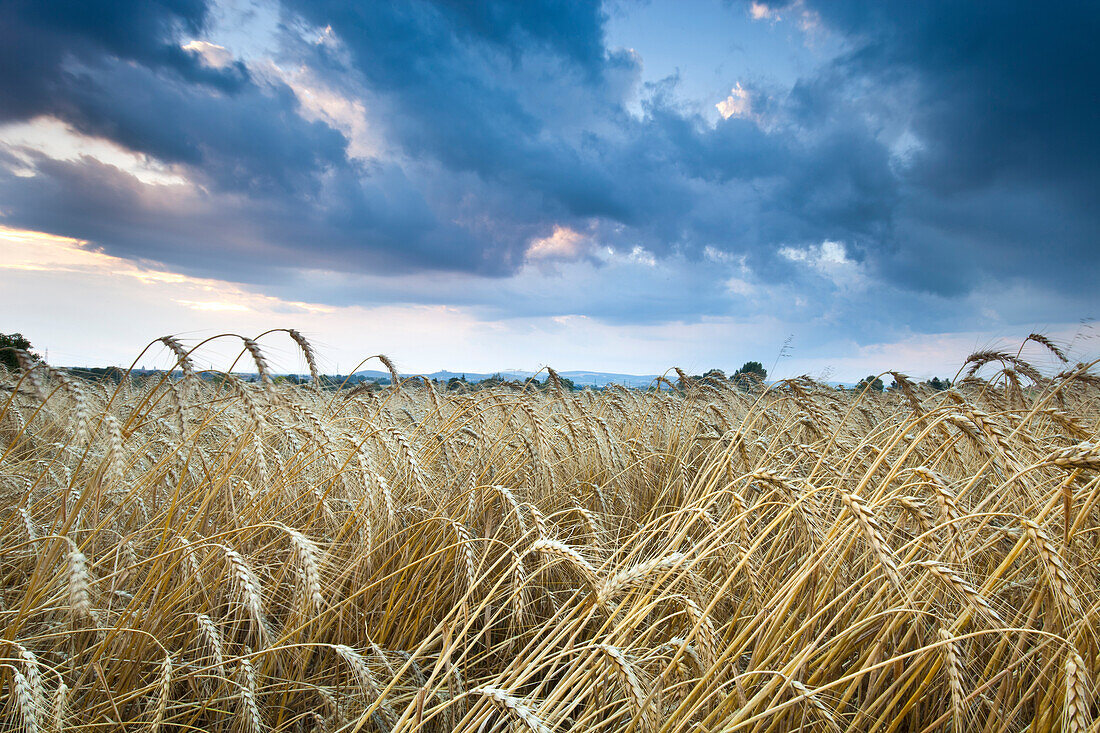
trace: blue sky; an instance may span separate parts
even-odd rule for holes
[[[15,297],[0,330],[26,332],[60,363],[120,363],[161,333],[207,334],[294,326],[312,335],[336,366],[384,350],[410,370],[560,367],[642,372],[736,366],[748,359],[774,361],[780,371],[850,379],[885,368],[944,375],[971,350],[1016,340],[1037,329],[1069,343],[1079,358],[1092,357],[1100,226],[1100,57],[1094,49],[1100,13],[1093,3],[823,2],[508,2],[292,0],[174,0],[84,3],[8,0],[0,8],[0,282]]]

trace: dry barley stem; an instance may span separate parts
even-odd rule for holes
[[[312,609],[314,613],[320,613],[326,604],[323,596],[320,570],[321,562],[320,552],[316,544],[299,531],[285,525],[280,525],[290,537],[300,571],[304,580],[304,589],[306,596],[303,605]]]
[[[225,678],[225,667],[224,663],[225,657],[221,635],[216,625],[210,617],[203,613],[198,613],[195,618],[202,638],[210,652],[216,670],[220,678]]]
[[[67,709],[69,688],[63,680],[55,690],[51,710],[51,730],[59,733],[65,730],[68,716]]]
[[[259,582],[252,570],[240,554],[228,546],[221,546],[230,569],[230,584],[235,587],[245,611],[245,615],[250,619],[253,631],[262,644],[266,646],[268,639],[268,634]]]
[[[887,576],[900,592],[904,592],[896,561],[889,549],[882,529],[877,520],[860,497],[841,491],[841,496],[844,504],[854,516],[879,560]]]
[[[649,704],[648,697],[638,677],[633,665],[626,657],[621,650],[611,644],[597,644],[596,649],[602,652],[609,661],[616,674],[631,696],[635,720],[639,721],[639,729],[644,731],[653,729],[653,725],[649,715]]]
[[[810,703],[821,715],[825,719],[831,730],[841,730],[839,725],[831,710],[820,700],[816,694],[800,681],[795,679],[791,679],[790,683],[793,689],[797,692],[799,696],[809,701]]]
[[[985,616],[996,624],[1002,626],[1006,624],[1001,616],[997,613],[981,593],[949,567],[935,561],[924,561],[919,564],[925,567],[936,577],[960,593],[974,608],[979,614]]]

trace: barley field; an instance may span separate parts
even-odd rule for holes
[[[0,675],[6,731],[617,731],[1096,731],[1100,594],[1100,378],[1081,363],[1038,372],[1031,364],[1063,357],[1057,346],[1035,334],[1017,351],[974,353],[951,390],[933,391],[894,373],[899,388],[882,393],[840,391],[801,377],[752,391],[686,377],[643,390],[566,391],[551,369],[548,388],[508,383],[480,391],[443,391],[418,378],[376,391],[276,384],[263,350],[296,347],[317,377],[315,351],[298,332],[282,330],[256,340],[234,337],[243,358],[213,379],[192,366],[205,347],[165,337],[152,346],[175,354],[175,374],[89,383],[23,356],[24,370],[0,374]],[[228,371],[247,368],[261,377],[247,384]]]

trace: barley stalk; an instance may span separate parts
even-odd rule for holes
[[[896,561],[888,547],[880,524],[861,498],[841,490],[841,497],[845,506],[856,519],[889,579],[900,592],[904,592]]]
[[[320,551],[315,543],[297,530],[285,525],[280,525],[290,537],[300,571],[304,580],[304,589],[306,596],[303,605],[311,609],[315,613],[320,613],[325,605],[322,589],[320,569],[321,563]]]
[[[51,730],[60,733],[65,730],[68,716],[67,711],[69,688],[63,680],[59,684],[54,693],[51,709]]]
[[[220,677],[225,678],[224,649],[221,635],[216,625],[210,617],[203,613],[197,613],[196,620],[200,635],[210,653],[215,669]]]
[[[87,559],[74,542],[69,540],[70,547],[67,558],[67,578],[70,610],[74,621],[81,620],[89,620],[93,618],[90,591],[90,576],[87,565]]]
[[[675,567],[684,561],[685,555],[681,553],[674,553],[665,557],[652,559],[635,565],[619,572],[604,582],[597,593],[597,602],[602,605],[619,593],[642,582],[648,576],[657,574]]]
[[[635,720],[639,722],[639,729],[644,731],[653,729],[653,723],[650,719],[648,698],[632,664],[621,650],[611,644],[597,644],[595,648],[602,652],[631,696]]]
[[[791,679],[790,683],[793,689],[798,693],[799,697],[808,701],[821,715],[826,721],[831,730],[841,730],[841,729],[832,711],[820,700],[816,694],[800,681],[795,679]]]
[[[538,539],[529,547],[528,552],[541,554],[562,560],[574,569],[590,589],[598,590],[597,573],[590,563],[580,555],[578,551],[562,542],[548,539]]]
[[[934,576],[960,593],[973,607],[977,612],[998,625],[1005,626],[1005,621],[993,608],[985,597],[972,585],[965,580],[949,567],[935,561],[924,561],[919,564],[928,569]]]
[[[1082,619],[1085,615],[1073,585],[1070,580],[1060,553],[1037,523],[1029,519],[1022,520],[1027,534],[1037,549],[1055,594],[1065,605],[1074,617]]]
[[[238,699],[241,710],[241,719],[246,733],[263,733],[264,727],[260,706],[257,697],[257,682],[254,668],[248,656],[241,656],[238,661]]]
[[[13,698],[22,729],[26,733],[36,733],[39,729],[39,709],[35,700],[33,690],[30,683],[21,671],[16,669],[11,672],[13,680]]]
[[[266,646],[268,639],[268,635],[261,591],[259,582],[251,568],[240,554],[228,546],[221,546],[230,569],[230,584],[235,588],[245,610],[245,615],[250,619],[253,632],[262,644]]]
[[[963,702],[965,695],[962,684],[963,676],[957,641],[947,629],[939,628],[938,635],[943,644],[943,650],[946,672],[949,684],[951,710],[953,723],[956,733],[963,731],[966,722]]]
[[[785,730],[793,726],[851,730],[1095,730],[1098,480],[1092,467],[1100,415],[1096,364],[1037,379],[1011,350],[977,356],[974,374],[939,393],[897,373],[898,390],[863,394],[794,378],[751,389],[714,376],[641,389],[580,390],[493,382],[444,391],[424,378],[351,395],[320,374],[312,346],[290,333],[311,366],[311,384],[257,388],[232,375],[199,378],[186,348],[169,339],[186,378],[132,372],[96,381],[24,360],[30,376],[0,371],[0,496],[9,508],[0,525],[0,614],[5,630],[5,721],[12,730],[90,729],[321,730],[590,730],[602,733]],[[992,361],[1002,369],[983,379],[979,367]]]
[[[1064,716],[1066,723],[1066,730],[1072,733],[1084,733],[1090,726],[1089,689],[1090,689],[1087,668],[1082,658],[1076,651],[1071,649],[1067,656],[1065,664],[1066,678],[1066,690],[1064,708]]]
[[[159,731],[164,719],[170,697],[173,667],[170,655],[165,657],[161,665],[157,688],[158,694],[156,701],[150,730],[154,732]]]
[[[533,733],[552,733],[552,729],[543,723],[534,712],[519,699],[511,696],[503,690],[491,687],[480,687],[470,691],[471,695],[486,697],[495,704],[503,709],[527,730]]]

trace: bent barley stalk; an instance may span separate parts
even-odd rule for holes
[[[472,695],[485,697],[508,712],[512,716],[525,728],[532,733],[551,733],[551,729],[540,720],[534,712],[519,699],[511,696],[502,690],[490,687],[482,687],[471,691]]]
[[[681,553],[674,553],[662,558],[654,558],[621,571],[603,583],[598,591],[597,600],[602,605],[615,595],[633,586],[640,584],[645,578],[668,570],[683,562],[685,555]]]
[[[598,590],[597,572],[587,560],[583,558],[577,550],[560,541],[545,539],[538,539],[529,548],[529,552],[544,555],[550,558],[560,559],[576,570],[589,588]]]
[[[1095,731],[1100,608],[1100,376],[1093,361],[1047,376],[1025,360],[1029,353],[1066,354],[1062,345],[1031,336],[1026,349],[996,348],[971,355],[951,390],[937,391],[895,370],[896,390],[840,390],[800,377],[765,385],[682,373],[643,389],[573,390],[555,370],[547,383],[465,382],[457,389],[402,375],[384,358],[392,384],[345,387],[320,371],[321,358],[300,332],[284,329],[311,373],[307,385],[280,379],[268,332],[254,338],[226,337],[263,384],[204,367],[218,349],[166,337],[154,345],[171,374],[122,373],[94,382],[20,354],[18,371],[0,370],[0,711],[4,730],[206,730],[231,732],[516,730],[609,733],[818,730],[875,731]]]
[[[923,561],[918,564],[927,568],[932,575],[957,591],[972,605],[977,612],[999,626],[1005,626],[1003,618],[996,612],[985,597],[975,588],[949,567],[936,561]]]

